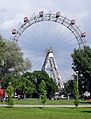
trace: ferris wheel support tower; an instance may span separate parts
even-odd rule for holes
[[[46,71],[54,81],[58,86],[58,88],[62,88],[62,81],[61,83],[62,79],[58,71],[58,66],[57,68],[56,62],[54,57],[53,50],[52,48],[49,48],[46,53],[46,56],[41,70],[44,71]]]

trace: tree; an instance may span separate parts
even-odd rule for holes
[[[12,41],[13,42],[9,41],[5,41],[5,49],[3,61],[4,62],[3,67],[4,65],[3,70],[3,72],[7,73],[11,71],[13,71],[17,73],[17,72],[21,72],[25,70],[26,67],[26,70],[30,68],[31,66],[29,64],[29,60],[26,59],[26,62],[23,57],[23,53],[21,51],[20,47],[19,47],[17,43],[16,45],[16,43]],[[30,67],[27,68],[26,65]],[[27,61],[28,61],[28,65],[27,65]]]
[[[0,36],[0,68],[1,70],[1,66],[3,62],[2,63],[3,57],[4,50],[5,44],[3,38]]]
[[[8,98],[7,96],[7,101],[6,101],[8,106],[11,107],[15,104],[14,103],[12,99],[13,94],[13,90],[14,91],[12,86],[10,81],[6,91]]]
[[[78,79],[79,85],[79,91],[81,96],[82,96],[84,92],[89,91],[91,94],[91,48],[88,46],[84,46],[84,48],[82,49],[74,49],[74,51],[72,55],[73,61],[73,65],[72,63],[73,67],[72,67],[75,72],[78,71],[78,75],[79,79],[78,77],[79,81]]]
[[[53,80],[54,79],[50,78],[48,74],[44,71],[34,71],[33,73],[29,72],[24,73],[23,76],[24,77],[31,81],[32,83],[33,81],[33,85],[34,84],[36,89],[34,93],[33,94],[34,99],[35,98],[39,98],[39,86],[42,80],[44,80],[46,84],[47,98],[51,99],[51,98],[58,89],[57,85],[56,84]]]
[[[74,99],[78,99],[79,96],[79,92],[77,82],[75,79],[73,82],[73,95]]]
[[[8,75],[11,76],[9,75],[13,76],[12,75],[15,77],[16,75],[16,77],[20,75],[21,71],[22,73],[30,69],[31,67],[31,63],[29,59],[24,59],[23,57],[23,53],[22,53],[20,48],[17,43],[16,43],[12,41],[8,41],[4,39],[1,37],[0,38],[0,79],[2,79],[3,87],[6,88],[7,88],[7,83],[8,85],[7,79]]]
[[[3,59],[4,55],[5,43],[1,36],[0,37],[0,79],[1,77],[1,73],[2,75],[1,71],[2,71]]]
[[[73,80],[68,80],[68,81],[64,83],[64,92],[65,96],[69,99],[70,97],[73,98],[73,90],[72,92],[73,88],[72,86],[73,84]]]
[[[44,107],[44,103],[45,105],[47,97],[46,94],[47,94],[46,89],[46,85],[44,80],[42,80],[39,86],[40,96],[41,102],[43,105],[43,109]]]
[[[24,98],[26,98],[26,94],[29,95],[30,95],[34,92],[35,88],[34,84],[30,81],[24,77],[21,77],[18,81],[18,83],[16,89],[20,89],[18,90],[22,91],[23,95],[24,93]]]
[[[79,94],[78,87],[77,80],[74,80],[73,83],[73,95],[75,100],[72,102],[75,104],[76,108],[77,108],[79,104],[79,99],[78,101]]]
[[[13,87],[15,92],[15,90],[17,85],[17,83],[18,79],[22,76],[18,75],[19,76],[15,75],[12,71],[11,73],[6,73],[2,79],[2,87],[6,89],[8,86],[8,85],[10,81]]]

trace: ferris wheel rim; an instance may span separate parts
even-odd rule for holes
[[[15,29],[12,30],[13,37],[12,38],[13,40],[18,41],[19,37],[23,34],[24,31],[25,33],[26,29],[30,27],[34,24],[45,21],[49,21],[61,24],[62,25],[72,32],[72,33],[75,37],[76,41],[77,40],[79,48],[80,48],[84,46],[86,42],[85,38],[86,36],[86,32],[81,32],[81,31],[77,25],[75,23],[75,19],[71,20],[70,20],[67,18],[61,15],[60,12],[55,13],[57,14],[48,13],[44,14],[42,10],[38,15],[34,15],[34,16],[28,19],[28,17],[23,17],[26,18],[23,24],[21,24],[21,25],[17,30]]]

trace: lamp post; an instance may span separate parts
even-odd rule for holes
[[[0,89],[1,87],[1,83],[2,81],[0,79]]]
[[[78,80],[79,79],[78,75],[78,71],[76,71],[77,81],[77,97],[78,99],[79,91]]]

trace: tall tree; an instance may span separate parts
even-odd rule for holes
[[[6,88],[9,81],[10,80],[6,78],[11,77],[15,77],[16,75],[16,77],[21,73],[19,72],[24,72],[30,69],[31,67],[31,63],[29,59],[24,59],[23,57],[23,53],[22,53],[20,48],[17,43],[16,43],[12,41],[8,41],[4,39],[1,37],[0,38],[0,78],[2,81],[4,89],[5,88]]]
[[[73,96],[75,100],[72,102],[75,104],[76,108],[78,107],[79,103],[78,96],[79,98],[79,95],[78,84],[77,80],[74,80],[73,83]]]
[[[14,91],[12,86],[11,83],[12,82],[9,82],[6,92],[8,96],[8,97],[6,102],[9,107],[11,107],[15,104],[14,103],[12,99]]]
[[[22,53],[20,48],[17,43],[16,43],[12,41],[5,41],[5,50],[3,60],[3,70],[2,68],[3,72],[3,73],[7,73],[11,71],[20,72],[25,70],[25,67],[27,71],[26,63],[27,65],[26,61],[28,60],[25,61],[23,57],[23,53]],[[30,68],[29,66],[28,68]],[[28,61],[29,63],[29,60]]]
[[[78,84],[77,85],[77,80],[74,80],[73,83],[73,95],[74,99],[78,99],[79,95]]]
[[[73,61],[73,65],[72,63],[73,67],[72,67],[75,72],[78,71],[78,77],[79,81],[78,79],[79,85],[79,90],[81,95],[86,91],[90,91],[91,94],[91,48],[88,46],[84,46],[84,48],[82,49],[74,49],[74,51],[72,55]]]
[[[73,89],[72,84],[73,86],[73,80],[68,80],[68,81],[64,83],[64,93],[65,95],[68,99],[73,97]]]
[[[42,105],[43,103],[43,109],[44,107],[45,102],[46,104],[47,95],[46,88],[46,84],[44,80],[42,80],[39,86],[39,92]]]
[[[4,52],[5,48],[5,43],[2,37],[0,35],[0,74],[1,76],[1,72],[3,63]]]

